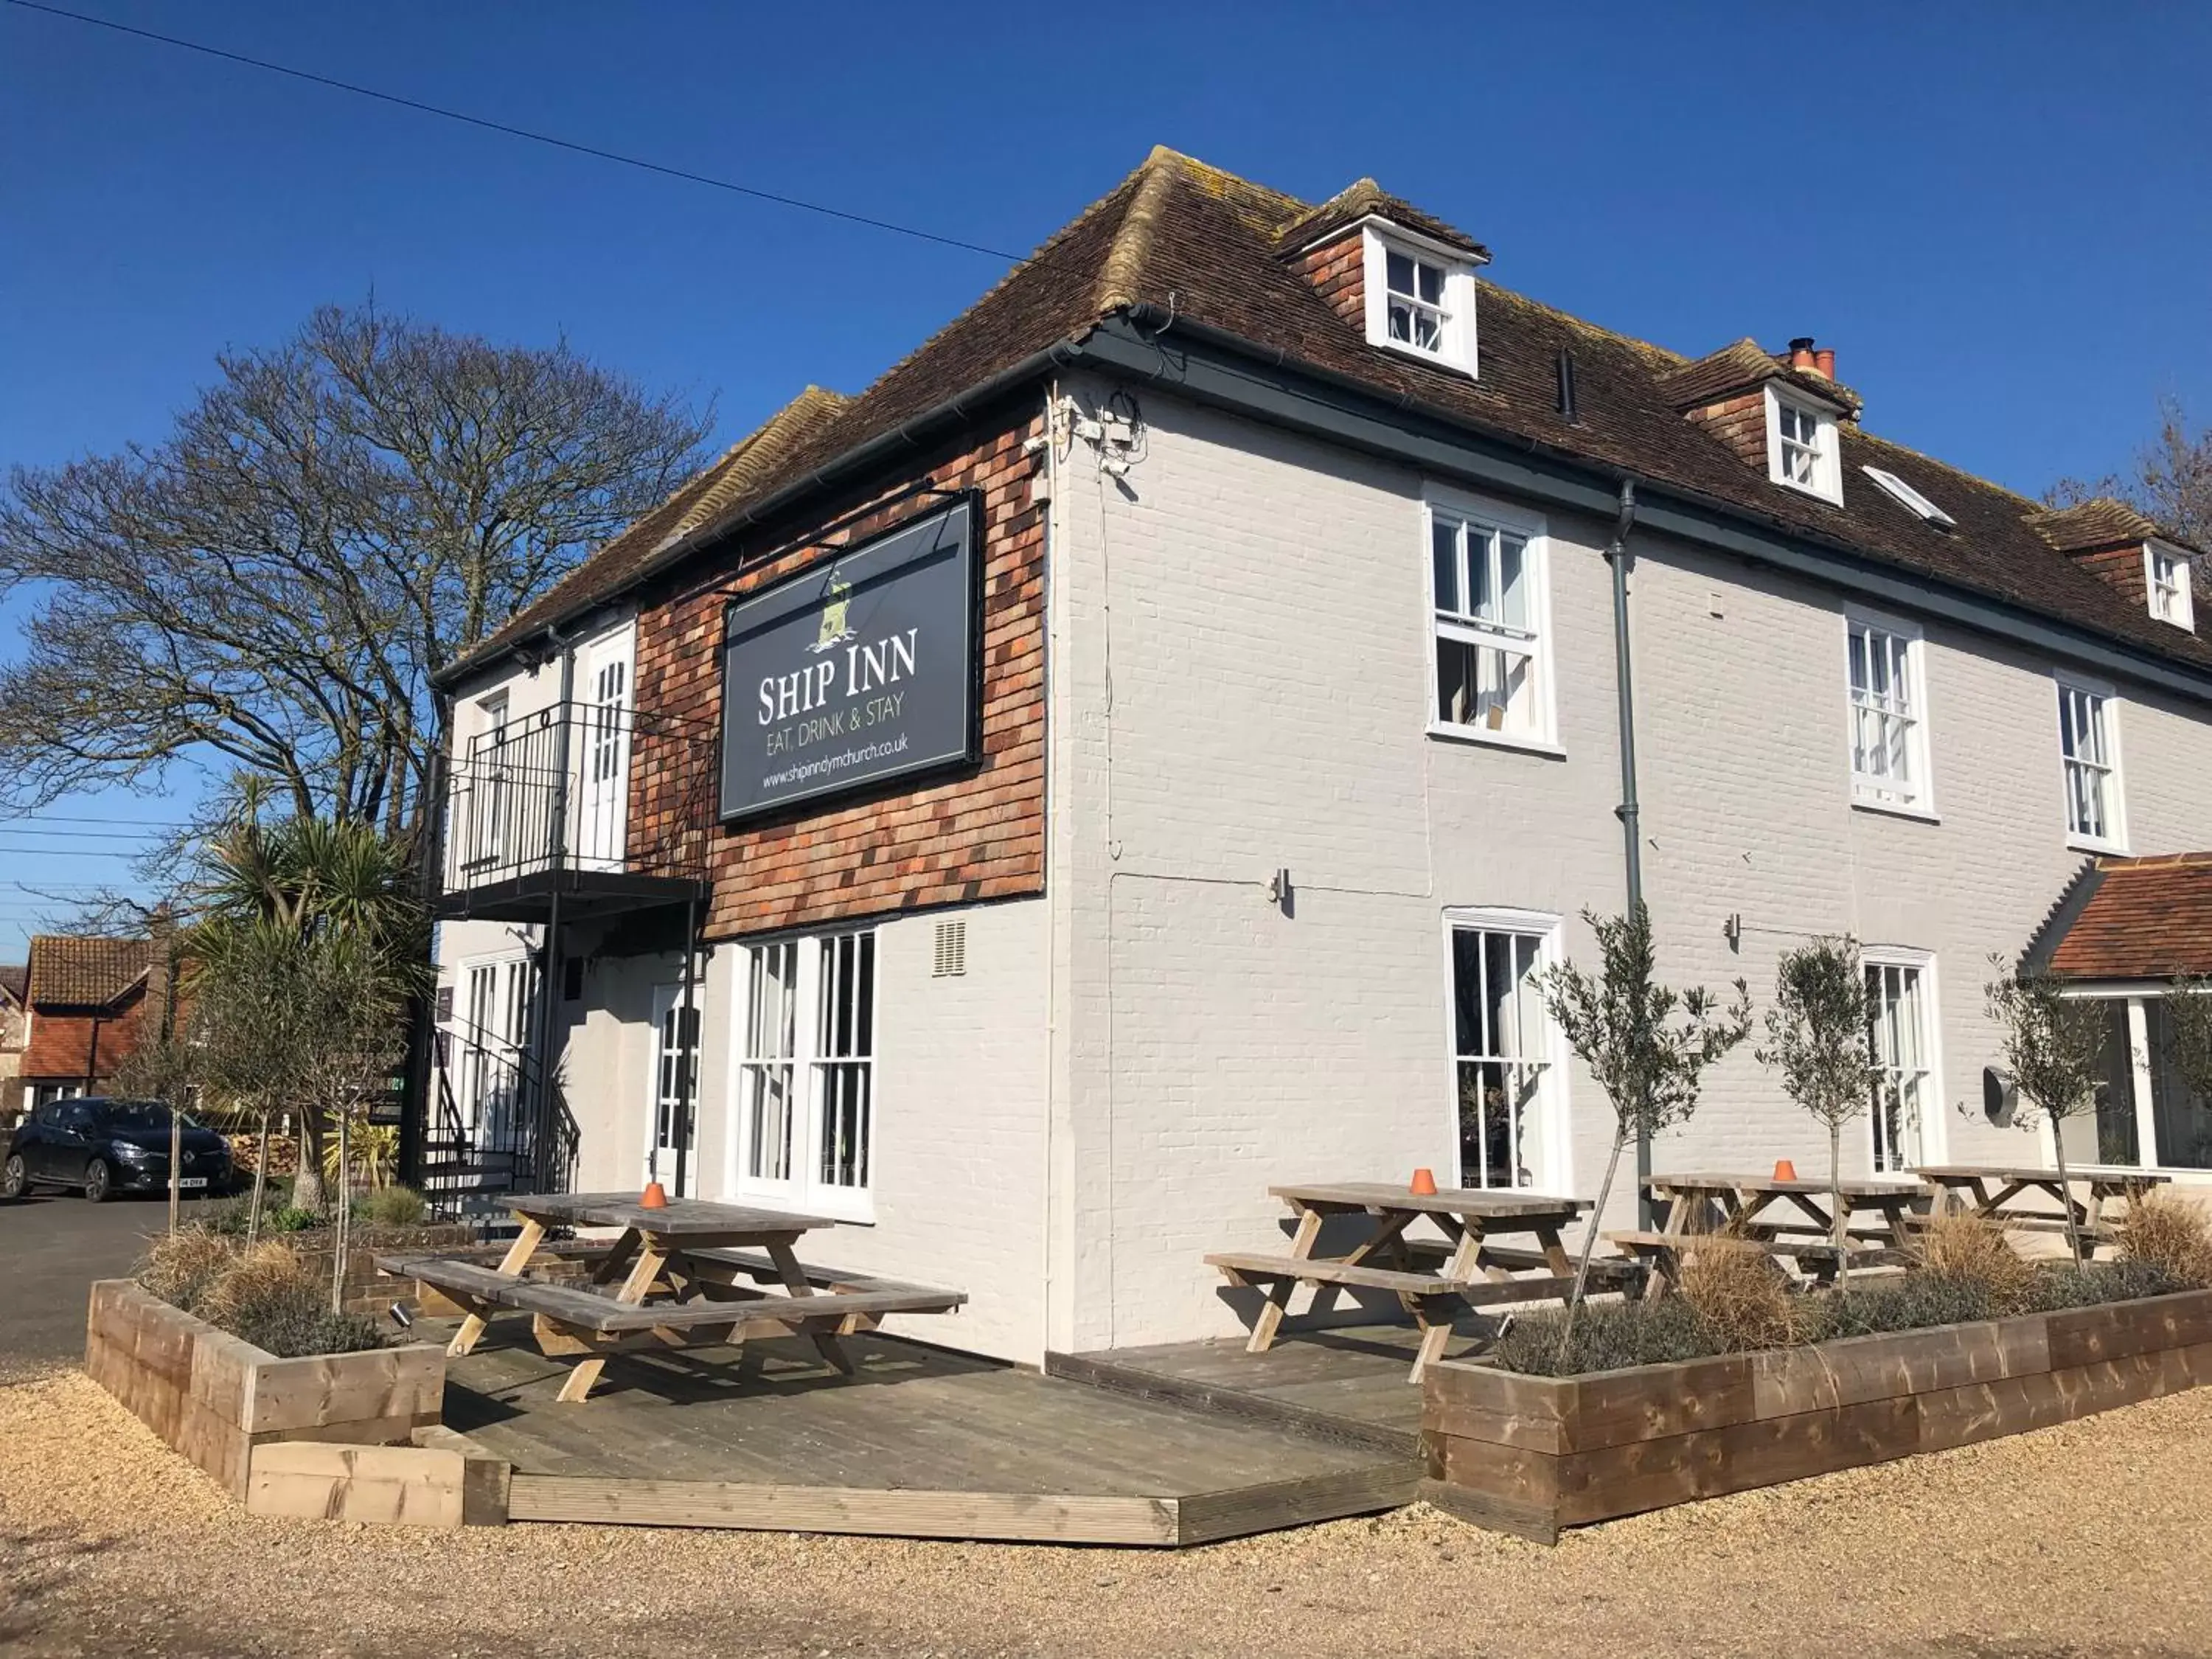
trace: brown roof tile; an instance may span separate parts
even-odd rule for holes
[[[1063,339],[1082,338],[1107,314],[1144,305],[1247,340],[1270,357],[1303,363],[1446,421],[1583,459],[1756,520],[2082,627],[2148,653],[2212,670],[2212,646],[2163,623],[2055,550],[2033,521],[2050,517],[2042,504],[1844,424],[1844,506],[1775,486],[1712,434],[1683,417],[1680,398],[1698,365],[1668,350],[1597,327],[1488,282],[1479,283],[1480,379],[1375,349],[1281,258],[1291,232],[1310,240],[1323,210],[1163,149],[870,387],[759,460],[739,489],[714,492],[722,511],[672,544],[668,536],[725,473],[713,470],[612,544],[477,654],[479,659],[534,627],[581,612],[654,563],[687,556],[760,501]],[[1859,473],[1869,463],[1893,471],[1954,518],[1952,533],[1923,522]],[[1556,409],[1555,360],[1563,347],[1576,353],[1578,419],[1571,425]],[[1365,181],[1325,204],[1340,215],[1385,198]],[[1748,365],[1743,341],[1698,362]],[[1853,394],[1816,377],[1803,383],[1841,401]]]
[[[36,935],[30,941],[27,967],[27,1000],[33,1007],[99,1008],[111,1005],[138,984],[155,964],[159,947],[150,939]]]
[[[1780,380],[1802,392],[1855,414],[1863,406],[1856,392],[1839,383],[1797,369],[1746,337],[1663,374],[1660,384],[1674,408],[1686,411],[1763,385],[1767,380]]]
[[[2212,852],[2156,857],[2099,859],[2088,879],[2094,884],[2049,953],[2051,969],[2063,976],[2104,979],[2158,979],[2183,975],[2212,976]]]
[[[2154,522],[2125,504],[2109,497],[2095,497],[2063,508],[2038,513],[2028,520],[2033,528],[2057,551],[2071,554],[2141,543],[2163,534]]]
[[[27,982],[27,964],[0,964],[0,992],[21,1005],[24,999]]]
[[[1274,233],[1275,244],[1285,252],[1297,252],[1327,240],[1334,233],[1370,216],[1379,217],[1486,263],[1490,256],[1487,249],[1466,234],[1386,191],[1372,178],[1363,178],[1327,201],[1292,218]]]

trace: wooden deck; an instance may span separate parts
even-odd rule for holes
[[[1252,1353],[1236,1338],[1072,1354],[1050,1353],[1045,1368],[1051,1376],[1114,1390],[1142,1400],[1172,1404],[1418,1461],[1422,1389],[1408,1382],[1408,1370],[1420,1336],[1411,1325],[1373,1324],[1300,1332],[1281,1337],[1264,1352]],[[1461,1337],[1447,1351],[1455,1357],[1478,1346],[1473,1337]]]
[[[507,1515],[512,1521],[586,1522],[1127,1545],[1181,1546],[1389,1508],[1411,1501],[1420,1470],[1406,1449],[1320,1437],[1278,1423],[1233,1419],[875,1335],[848,1339],[856,1375],[842,1378],[799,1339],[754,1340],[742,1352],[710,1348],[615,1358],[588,1402],[556,1401],[568,1367],[536,1353],[525,1321],[499,1320],[477,1351],[449,1364],[445,1422],[514,1469]],[[1417,1418],[1419,1391],[1404,1383],[1406,1355],[1394,1350],[1388,1363]]]

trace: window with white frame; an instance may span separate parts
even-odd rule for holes
[[[1904,1170],[1917,1160],[1922,1127],[1935,1108],[1941,1081],[1935,1075],[1932,959],[1923,952],[1870,949],[1862,953],[1870,1007],[1869,1040],[1871,1057],[1878,1069],[1869,1113],[1872,1167],[1878,1174]]]
[[[1433,611],[1434,726],[1457,733],[1536,743],[1551,741],[1551,696],[1546,669],[1544,538],[1540,525],[1432,503],[1428,509]]]
[[[2057,682],[2059,724],[2069,835],[2075,839],[2104,848],[2119,848],[2125,843],[2113,693],[2109,688],[2062,678]]]
[[[1855,613],[1847,615],[1847,678],[1850,726],[1853,799],[1862,805],[1924,812],[1933,808],[1928,760],[1923,684],[1924,643],[1918,629],[1905,623]]]
[[[2186,557],[2175,550],[2153,542],[2145,547],[2147,593],[2152,617],[2193,631],[2194,627],[2191,566]]]
[[[1370,225],[1365,233],[1364,276],[1369,343],[1474,372],[1476,367],[1474,308],[1476,289],[1471,264],[1463,258],[1405,234]]]
[[[743,1046],[734,1071],[735,1184],[741,1190],[779,1195],[848,1216],[866,1212],[872,1179],[872,1159],[876,1100],[877,937],[865,930],[772,942],[747,950],[738,989]]]
[[[1775,482],[1840,503],[1841,488],[1837,454],[1838,441],[1834,414],[1814,404],[1785,397],[1770,384],[1766,392],[1767,440],[1771,478]]]
[[[1455,1098],[1460,1149],[1459,1184],[1470,1188],[1527,1187],[1555,1177],[1544,1165],[1561,1080],[1557,1076],[1554,1035],[1536,988],[1536,977],[1552,960],[1558,919],[1516,912],[1455,912],[1449,928]]]

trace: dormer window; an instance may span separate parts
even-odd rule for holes
[[[1770,385],[1766,392],[1768,457],[1771,481],[1841,504],[1835,414],[1808,401],[1802,402],[1781,392]]]
[[[2145,577],[2149,611],[2154,618],[2193,632],[2193,601],[2189,561],[2178,550],[2151,542],[2145,546]]]
[[[1472,264],[1463,257],[1381,221],[1370,221],[1365,229],[1366,331],[1370,343],[1472,373],[1476,369],[1474,308],[1475,289]]]

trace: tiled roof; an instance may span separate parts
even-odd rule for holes
[[[2037,532],[2057,550],[2069,554],[2139,543],[2163,535],[2156,524],[2125,504],[2109,497],[2095,497],[2067,507],[2033,514],[2029,521]]]
[[[2146,858],[2100,858],[2081,887],[2053,926],[2063,930],[2047,948],[2051,971],[2069,977],[2103,979],[2162,979],[2181,975],[2212,976],[2212,852]]]
[[[27,973],[29,1003],[34,1007],[100,1008],[115,1002],[143,981],[156,961],[158,946],[150,939],[36,935],[30,940]]]
[[[1274,240],[1281,249],[1294,253],[1328,240],[1332,234],[1371,216],[1380,217],[1486,263],[1490,257],[1487,249],[1466,234],[1386,191],[1372,178],[1363,178],[1318,206],[1295,217],[1276,232]]]
[[[1679,398],[1696,365],[1678,354],[1597,327],[1488,282],[1479,283],[1480,379],[1376,349],[1294,269],[1290,257],[1330,208],[1345,215],[1386,198],[1364,181],[1320,209],[1164,149],[860,395],[798,420],[795,404],[717,465],[726,469],[750,445],[763,451],[740,489],[716,492],[722,512],[670,552],[667,536],[724,473],[712,470],[616,541],[475,654],[478,660],[533,628],[582,612],[661,557],[683,557],[768,497],[1063,340],[1082,338],[1105,316],[1141,306],[1242,338],[1272,360],[1305,366],[1436,418],[1570,455],[1781,530],[1849,548],[1867,558],[2069,623],[2142,653],[2212,671],[2212,644],[2166,623],[2052,548],[2033,520],[2049,518],[2044,505],[1875,436],[1849,422],[1838,428],[1845,487],[1843,506],[1772,484],[1713,434],[1684,417]],[[1952,516],[1954,532],[1933,526],[1859,474],[1869,463],[1893,472]],[[1571,423],[1557,409],[1556,358],[1566,348],[1575,352],[1578,417]],[[1851,395],[1814,376],[1806,387]],[[1741,343],[1722,353],[1746,363]]]
[[[0,964],[0,992],[20,1005],[24,1000],[27,981],[27,964]]]
[[[1685,411],[1764,384],[1767,380],[1780,380],[1796,389],[1856,414],[1863,402],[1852,389],[1819,375],[1797,369],[1746,337],[1661,376],[1661,384],[1673,408]]]

